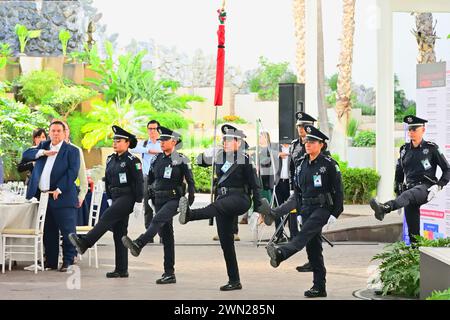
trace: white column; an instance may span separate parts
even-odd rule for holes
[[[377,0],[377,77],[376,100],[376,168],[381,177],[378,187],[378,200],[384,202],[392,198],[395,168],[394,139],[394,83],[393,60],[393,34],[392,25],[393,15],[390,1],[382,0]]]
[[[316,118],[318,115],[318,98],[317,94],[318,90],[317,69],[317,4],[316,0],[306,0],[305,3],[305,22],[306,56],[305,79],[306,77],[305,90],[305,112]]]

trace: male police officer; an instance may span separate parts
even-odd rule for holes
[[[260,187],[250,157],[242,150],[245,136],[244,132],[226,124],[221,128],[223,135],[223,149],[219,150],[216,155],[203,153],[197,159],[199,165],[204,166],[211,166],[212,162],[212,157],[215,156],[215,167],[218,180],[215,183],[215,191],[216,198],[214,202],[206,207],[199,209],[190,209],[185,198],[180,199],[179,207],[180,213],[179,220],[181,224],[185,224],[190,221],[208,219],[216,217],[218,233],[226,264],[229,279],[228,283],[220,288],[221,291],[226,291],[242,289],[236,256],[234,243],[233,230],[234,218],[247,212],[251,206],[250,192],[252,194],[254,207],[257,212],[262,204],[260,193]],[[266,210],[269,210],[267,200],[266,203]]]
[[[404,122],[408,124],[408,132],[411,142],[404,145],[400,148],[400,157],[396,165],[395,180],[395,191],[397,198],[382,204],[375,199],[370,200],[370,206],[375,212],[375,217],[382,222],[385,214],[398,209],[404,207],[410,240],[415,243],[415,236],[420,235],[420,206],[432,200],[436,195],[450,180],[450,167],[445,157],[435,143],[423,140],[423,136],[425,132],[425,124],[429,121],[411,115],[404,118]],[[436,169],[438,165],[442,169],[442,174],[439,180],[436,177]],[[406,185],[404,182],[406,177]]]
[[[140,160],[127,151],[130,148],[134,148],[137,143],[136,137],[118,126],[113,126],[114,138],[113,146],[116,153],[109,156],[107,160],[105,175],[105,183],[107,199],[110,207],[106,209],[102,216],[94,227],[86,236],[82,238],[73,233],[68,236],[70,240],[80,254],[82,254],[96,243],[108,230],[112,230],[114,238],[115,250],[115,270],[106,274],[107,278],[123,278],[128,277],[128,255],[127,250],[123,245],[121,239],[127,232],[129,216],[133,211],[135,203],[142,203],[143,195],[143,179],[142,168]]]
[[[175,150],[176,145],[181,144],[181,139],[179,134],[171,130],[164,127],[159,127],[161,146],[163,152],[156,157],[150,169],[148,176],[149,184],[152,184],[155,192],[155,205],[156,213],[145,233],[133,241],[125,235],[122,239],[124,246],[129,248],[132,255],[138,257],[143,247],[159,232],[164,246],[164,273],[161,278],[156,281],[157,284],[165,284],[176,283],[175,270],[174,271],[175,259],[175,251],[173,225],[173,217],[177,214],[179,200],[185,193],[182,186],[185,179],[188,186],[189,200],[189,204],[194,203],[195,191],[195,186],[188,158]]]
[[[328,137],[313,126],[306,126],[305,129],[307,133],[305,146],[306,154],[297,164],[295,174],[295,189],[298,194],[297,199],[298,203],[297,207],[301,209],[303,220],[303,226],[293,240],[286,244],[278,246],[273,244],[268,245],[267,250],[272,267],[276,268],[280,263],[306,247],[314,275],[313,287],[304,293],[306,297],[326,297],[325,279],[326,273],[322,253],[322,246],[321,233],[323,226],[337,219],[343,210],[343,188],[339,166],[331,157],[326,156],[321,152]]]
[[[297,203],[296,196],[293,191],[295,189],[294,182],[295,167],[298,161],[306,154],[305,147],[306,132],[304,127],[307,125],[313,125],[317,120],[305,112],[298,112],[296,115],[297,122],[296,123],[299,138],[292,141],[290,150],[291,160],[289,165],[290,171],[290,184],[292,192],[288,200],[276,208],[272,209],[271,214],[272,217],[267,217],[265,220],[266,224],[272,224],[271,220],[283,215],[289,214],[289,222],[291,235],[291,239],[298,233],[297,222],[297,217],[301,214],[296,207]],[[308,262],[301,266],[297,266],[296,269],[299,272],[312,272],[312,268],[308,257]],[[297,214],[291,213],[293,209],[297,209]]]

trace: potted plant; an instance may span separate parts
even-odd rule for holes
[[[22,70],[22,74],[26,74],[32,71],[38,70],[42,70],[42,65],[43,61],[42,57],[30,57],[25,54],[25,48],[27,44],[30,39],[39,38],[41,34],[41,30],[28,30],[26,26],[19,24],[15,25],[15,32],[19,39],[20,45],[20,53],[19,58],[20,62],[20,66]]]
[[[14,58],[12,55],[12,51],[8,43],[0,43],[0,81],[12,81],[20,75],[20,69],[19,64],[15,63]]]
[[[44,65],[43,69],[46,70],[51,69],[55,71],[60,75],[63,76],[64,74],[64,64],[66,60],[67,48],[68,43],[71,37],[71,33],[65,29],[61,29],[59,33],[59,41],[60,39],[63,55],[61,56],[49,56],[44,58]]]
[[[80,51],[74,51],[70,53],[67,63],[64,64],[63,69],[63,75],[64,77],[72,80],[76,84],[85,84],[85,67],[89,62],[89,49],[85,43],[84,49]]]

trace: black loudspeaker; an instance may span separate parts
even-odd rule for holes
[[[280,83],[279,86],[279,143],[289,143],[298,137],[296,126],[296,112],[305,111],[305,85],[297,83]]]

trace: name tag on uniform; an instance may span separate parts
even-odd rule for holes
[[[231,168],[232,165],[233,164],[227,161],[223,164],[223,165],[221,169],[222,172],[225,173]]]
[[[313,177],[314,187],[319,188],[317,187],[322,187],[322,184],[321,175],[314,175]]]
[[[432,167],[428,159],[423,160],[421,161],[424,168],[426,170],[430,169]]]
[[[170,167],[166,167],[164,173],[164,178],[166,179],[170,179],[171,177],[172,171],[172,167],[168,166]]]
[[[127,177],[126,173],[119,173],[119,180],[121,184],[127,183]]]

